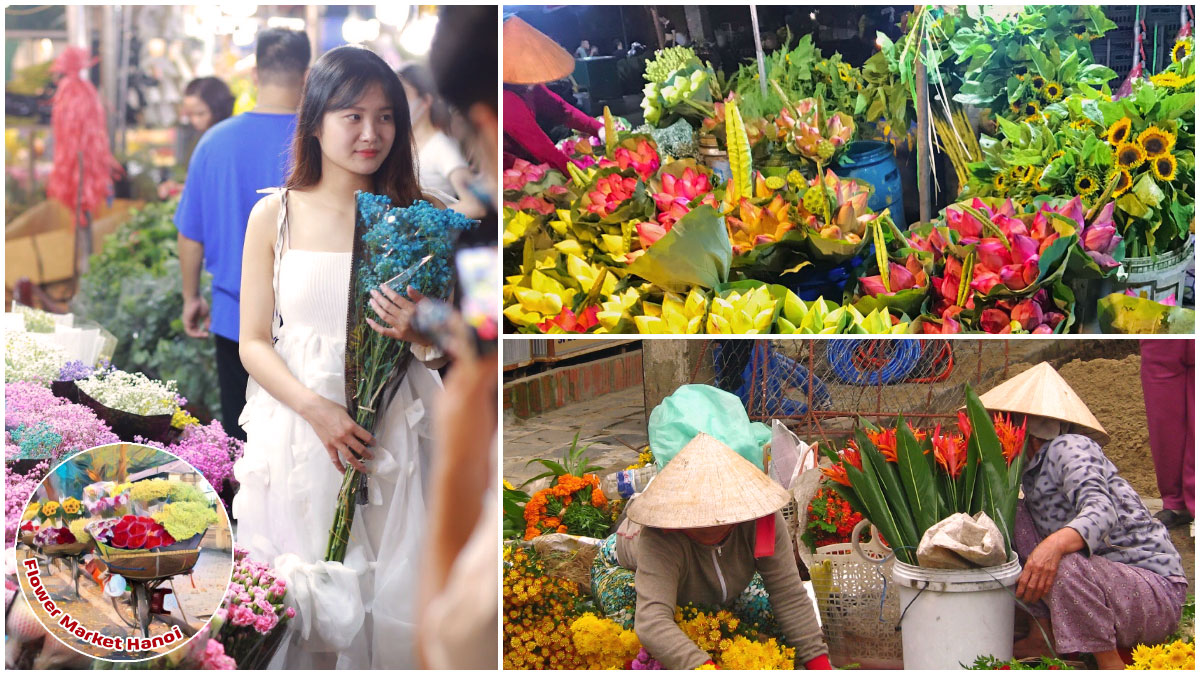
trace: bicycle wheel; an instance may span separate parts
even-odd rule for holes
[[[149,638],[150,634],[149,627],[151,620],[149,594],[146,585],[142,583],[139,583],[134,586],[133,592],[134,608],[138,623],[141,628],[143,633],[143,637]]]

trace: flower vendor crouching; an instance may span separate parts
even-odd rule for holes
[[[814,606],[803,588],[780,510],[790,499],[788,493],[757,467],[714,437],[700,432],[679,452],[639,497],[632,499],[627,509],[628,519],[605,541],[593,566],[593,593],[609,617],[628,626],[630,595],[637,595],[632,624],[637,637],[646,650],[667,669],[693,669],[712,662],[712,657],[688,638],[675,622],[676,605],[721,606],[732,610],[740,620],[765,626],[773,621],[780,627],[785,642],[796,650],[797,660],[809,668],[831,669]]]
[[[992,389],[980,399],[987,409],[1024,415],[1028,433],[1027,462],[1021,481],[1024,498],[1017,508],[1014,543],[1024,569],[1016,590],[1059,653],[1092,653],[1101,669],[1125,668],[1118,650],[1162,641],[1177,627],[1188,586],[1181,560],[1164,525],[1153,518],[1133,488],[1100,449],[1109,436],[1077,394],[1048,363],[1042,363]],[[1038,626],[1033,626],[1029,635],[1013,645],[1016,657],[1048,655],[1047,645]]]

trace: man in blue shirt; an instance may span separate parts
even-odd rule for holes
[[[246,439],[236,422],[244,406],[248,375],[241,363],[238,349],[241,264],[247,218],[259,198],[258,189],[282,186],[289,172],[296,115],[312,50],[305,32],[269,29],[259,33],[256,48],[257,105],[253,110],[227,119],[208,130],[197,145],[190,160],[187,178],[174,221],[178,230],[178,249],[181,266],[184,306],[182,318],[185,332],[192,338],[207,338],[211,330],[215,341],[223,425],[230,436]],[[211,310],[200,289],[201,264],[213,275]]]

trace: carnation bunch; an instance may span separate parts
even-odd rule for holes
[[[152,515],[154,521],[161,524],[171,536],[178,540],[185,540],[203,532],[211,525],[216,523],[218,519],[212,507],[193,501],[167,503],[159,510]]]
[[[295,610],[285,605],[288,583],[265,564],[250,558],[244,549],[234,548],[235,568],[221,606],[215,614],[210,624],[209,645],[216,641],[221,647],[219,658],[214,647],[211,657],[222,663],[229,663],[224,659],[232,659],[239,669],[260,669],[266,666],[284,633],[287,621],[295,617]]]

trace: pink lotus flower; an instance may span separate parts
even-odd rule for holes
[[[641,222],[635,226],[642,249],[647,249],[656,242],[671,229],[669,226],[664,226],[649,222]]]
[[[632,197],[637,184],[637,179],[632,177],[623,177],[619,174],[614,173],[596,181],[595,189],[583,197],[582,202],[585,210],[590,213],[594,213],[602,217],[607,217],[623,203]]]
[[[657,207],[660,212],[657,218],[661,225],[670,226],[690,210],[690,203],[699,195],[702,199],[701,203],[705,203],[716,208],[716,201],[708,175],[689,167],[678,178],[670,174],[663,174],[662,179],[662,190],[653,196]]]
[[[987,308],[981,313],[980,320],[980,327],[986,332],[992,334],[1006,334],[1011,333],[1011,321],[1009,315],[1002,310],[997,308]]]
[[[915,288],[925,288],[928,284],[928,276],[915,254],[910,254],[902,266],[889,260],[889,285],[892,291],[888,291],[883,282],[881,275],[877,275],[860,278],[859,282],[865,295],[873,296],[886,295],[900,291]]]
[[[549,168],[549,164],[541,164],[535,165],[525,160],[517,158],[514,162],[513,167],[504,171],[502,177],[504,190],[521,190],[528,182],[535,182],[541,179]]]
[[[1031,299],[1026,299],[1019,302],[1013,309],[1011,313],[1011,319],[1019,324],[1023,330],[1030,331],[1043,324],[1044,320],[1044,314],[1040,305],[1035,302]]]
[[[645,138],[639,138],[635,148],[631,150],[626,147],[617,147],[612,154],[617,166],[623,170],[632,168],[643,181],[648,180],[658,169],[661,163],[660,157],[654,147]],[[605,162],[601,162],[602,167]]]

